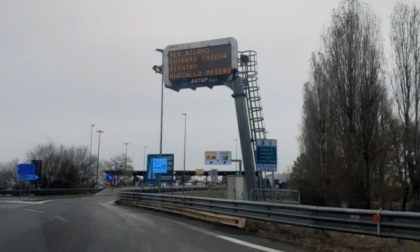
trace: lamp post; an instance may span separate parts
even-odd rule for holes
[[[154,69],[156,73],[158,73],[162,75],[161,82],[161,110],[160,127],[160,146],[159,153],[161,156],[162,152],[162,148],[163,130],[163,89],[164,85],[163,78],[163,65],[159,66],[154,66],[153,69]],[[162,53],[162,65],[163,63],[163,50],[161,49],[157,49],[155,50],[161,53]]]
[[[160,128],[160,141],[159,154],[161,157],[162,153],[162,148],[163,130],[163,88],[164,84],[163,77],[163,54],[164,50],[162,49],[156,49],[156,51],[160,52],[162,55],[162,65],[160,66],[153,66],[153,70],[157,73],[158,73],[162,75],[161,80],[161,109]],[[161,177],[159,173],[158,175],[158,188],[159,194],[161,191],[161,183],[160,179]]]
[[[181,114],[184,116],[184,154],[183,171],[183,194],[185,194],[185,175],[186,159],[186,131],[187,123],[186,125],[187,121],[187,114],[185,113]]]
[[[128,144],[130,143],[127,142],[125,143],[124,143],[126,147],[125,150],[125,169],[127,172],[127,154]]]
[[[100,139],[101,133],[104,133],[104,131],[100,130],[95,131],[98,133],[98,151],[97,164],[96,179],[96,183],[98,186],[98,182],[99,168],[99,162],[100,146]]]
[[[143,170],[143,184],[144,184],[146,176],[145,171],[146,173],[146,161],[147,163],[146,156],[146,152],[147,146],[144,146],[144,155]]]
[[[91,129],[90,144],[90,157],[89,161],[90,161],[92,154],[91,156],[92,148],[92,137],[93,127],[96,125],[94,124],[91,125]]]
[[[236,161],[238,159],[237,154],[237,140],[239,139],[235,139],[235,157]],[[237,173],[238,170],[237,165],[237,161],[235,163],[236,168],[235,166],[235,170]]]

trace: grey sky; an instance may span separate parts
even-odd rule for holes
[[[264,1],[225,0],[199,1],[112,1],[108,0],[86,1],[64,1],[54,0],[22,1],[0,0],[0,141],[0,162],[6,162],[16,158],[23,162],[27,152],[35,146],[51,142],[68,146],[89,145],[91,124],[96,124],[94,131],[101,129],[101,160],[126,152],[124,142],[129,142],[128,154],[133,157],[136,171],[143,169],[143,148],[147,145],[147,153],[159,153],[160,101],[160,75],[154,73],[151,66],[161,64],[161,54],[154,50],[168,45],[230,37],[237,39],[240,50],[255,50],[258,54],[259,79],[265,123],[269,138],[278,139],[279,168],[282,172],[292,165],[299,152],[297,139],[301,117],[303,83],[308,79],[310,55],[320,47],[320,35],[329,24],[332,10],[338,7],[338,0]],[[182,169],[184,120],[182,113],[187,113],[187,169],[206,168],[233,169],[225,166],[204,166],[204,150],[231,150],[235,157],[235,139],[239,137],[232,91],[222,85],[213,89],[182,90],[178,93],[168,89],[164,89],[164,112],[163,153],[175,153],[175,169]],[[389,17],[396,2],[392,0],[366,0],[381,21],[384,44],[388,43]],[[98,136],[94,133],[92,151],[96,156]]]

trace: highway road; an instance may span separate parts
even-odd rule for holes
[[[27,251],[35,252],[76,251],[110,251],[114,252],[145,251],[184,251],[189,252],[210,251],[227,252],[242,251],[289,251],[293,252],[304,251],[283,244],[256,237],[244,231],[233,228],[195,220],[185,217],[150,210],[127,207],[114,204],[115,196],[94,196],[88,197],[65,199],[57,199],[33,202],[5,199],[0,199],[0,251],[22,252]]]

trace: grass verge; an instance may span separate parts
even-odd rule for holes
[[[318,251],[351,252],[357,251],[376,252],[393,252],[395,251],[416,252],[420,251],[420,242],[410,241],[405,240],[398,242],[397,239],[375,237],[371,236],[352,234],[330,231],[324,231],[313,229],[292,226],[262,221],[247,219],[246,231],[254,233],[258,236],[271,239],[293,245]]]

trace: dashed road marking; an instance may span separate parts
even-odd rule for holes
[[[24,210],[37,213],[45,213],[42,211],[40,211],[32,209],[22,209]]]
[[[54,218],[56,218],[64,222],[68,223],[69,221],[66,219],[62,217],[58,216],[54,216]]]

